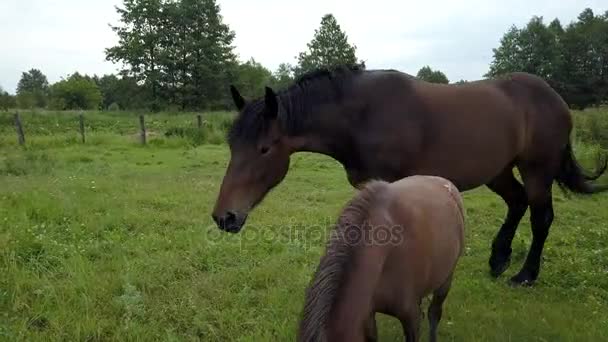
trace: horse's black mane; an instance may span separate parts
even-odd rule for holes
[[[279,104],[278,122],[287,134],[293,134],[306,128],[315,107],[324,103],[340,101],[342,98],[344,86],[348,84],[353,76],[365,71],[365,66],[361,63],[351,65],[342,65],[330,68],[320,68],[306,73],[297,78],[294,82],[284,89],[277,90],[277,96]],[[254,142],[266,133],[269,127],[269,122],[264,117],[264,96],[249,102],[243,110],[234,121],[228,133],[228,140],[230,144],[237,141]]]

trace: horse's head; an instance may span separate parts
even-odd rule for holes
[[[212,216],[219,228],[225,231],[235,233],[239,232],[245,223],[248,214],[264,197],[271,189],[282,181],[288,171],[291,149],[287,141],[286,136],[282,134],[278,119],[278,102],[277,97],[273,90],[267,87],[263,98],[247,103],[234,86],[231,86],[232,97],[239,113],[233,124],[229,136],[229,142],[231,157],[225,174],[222,183]]]

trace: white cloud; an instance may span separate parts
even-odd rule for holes
[[[492,48],[497,46],[502,34],[513,24],[522,26],[534,15],[542,15],[547,22],[558,16],[564,25],[573,20],[586,6],[598,13],[608,10],[605,0],[556,2],[552,0],[476,0],[466,1],[438,0],[377,0],[373,1],[323,0],[295,1],[279,0],[218,0],[225,21],[236,33],[235,48],[242,60],[253,58],[273,70],[282,62],[295,62],[295,56],[306,47],[324,14],[333,13],[349,38],[358,48],[358,56],[366,61],[368,68],[393,68],[415,74],[420,67],[426,64],[444,71],[451,80],[480,78],[487,70],[492,56]],[[118,17],[113,6],[122,4],[120,0],[1,0],[0,5],[0,86],[13,92],[22,71],[38,67],[54,82],[74,71],[91,74],[113,73],[119,67],[105,61],[104,49],[113,45],[118,40],[107,24],[117,23]]]

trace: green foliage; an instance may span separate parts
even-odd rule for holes
[[[151,93],[153,102],[157,100],[159,88],[159,58],[160,40],[161,14],[162,0],[124,0],[122,8],[116,7],[122,26],[112,26],[112,30],[118,35],[119,41],[117,46],[106,49],[106,59],[116,63],[121,62],[127,67],[122,73],[133,77],[138,81],[145,81],[147,88]]]
[[[262,96],[264,93],[264,87],[269,85],[271,83],[272,73],[258,62],[257,62],[252,58],[245,63],[239,65],[237,73],[238,79],[235,85],[236,85],[240,93],[247,98],[256,98]]]
[[[433,70],[428,66],[423,66],[418,72],[416,77],[422,80],[433,83],[438,83],[447,84],[450,82],[444,73],[438,70]]]
[[[50,90],[51,96],[51,107],[58,110],[89,109],[97,109],[100,105],[102,100],[102,96],[98,86],[94,80],[88,76],[83,76],[76,72],[72,75],[52,85]]]
[[[281,63],[277,69],[272,75],[271,80],[271,87],[277,90],[280,89],[284,89],[288,87],[294,80],[294,68],[291,64],[287,63]]]
[[[18,108],[23,109],[33,109],[37,107],[37,103],[39,104],[42,102],[36,101],[41,99],[35,94],[31,92],[27,91],[23,91],[16,96],[16,100]],[[44,103],[46,103],[46,98],[45,96]]]
[[[122,73],[131,77],[137,82],[141,82],[149,97],[148,105],[154,110],[175,105],[183,108],[196,109],[225,107],[229,105],[229,95],[226,90],[228,83],[236,79],[235,71],[237,64],[232,44],[235,35],[222,20],[219,7],[214,0],[183,0],[175,1],[153,0],[125,0],[122,8],[116,8],[120,17],[121,25],[112,27],[118,36],[119,42],[117,46],[106,49],[106,59],[115,62],[121,62],[127,66]]]
[[[114,102],[110,104],[107,109],[110,111],[119,111],[121,109],[119,105],[117,104],[119,103]]]
[[[357,64],[356,50],[356,46],[349,43],[347,35],[342,30],[335,17],[331,14],[326,14],[321,18],[320,28],[316,29],[312,40],[307,45],[307,50],[298,54],[298,64],[295,70],[296,77],[314,69],[321,68],[330,68],[342,64]]]
[[[187,112],[160,112],[145,114],[145,122],[148,133],[148,141],[168,147],[189,145],[196,146],[203,144],[224,144],[226,135],[234,117],[235,112],[207,112],[203,114],[202,129],[197,128],[197,113]],[[34,111],[20,111],[21,119],[26,136],[26,145],[34,147],[47,146],[68,146],[81,143],[79,139],[78,130],[79,120],[77,115],[83,111],[64,111],[36,110]],[[136,144],[139,140],[139,128],[138,113],[123,111],[106,111],[85,111],[85,128],[87,136],[87,144],[127,144],[131,141]],[[7,144],[12,145],[17,143],[12,115],[0,113],[0,146]],[[109,138],[110,142],[105,141]]]
[[[577,139],[589,145],[597,145],[607,150],[608,150],[608,112],[604,109],[588,109],[584,111],[577,111],[573,112],[575,120],[574,119]]]
[[[139,86],[134,78],[126,76],[118,77],[115,75],[105,75],[102,77],[95,80],[102,94],[102,99],[101,108],[113,111],[119,110],[116,107],[110,108],[113,104],[117,106],[121,109],[140,109],[145,108],[147,101],[144,87]]]
[[[49,84],[46,76],[38,69],[32,69],[27,72],[23,72],[21,78],[18,83],[17,88],[18,104],[24,108],[35,108],[33,107],[43,108],[46,106],[49,87]]]
[[[0,110],[8,111],[10,109],[16,107],[16,98],[10,94],[0,87]]]
[[[589,8],[579,15],[578,20],[567,27],[560,41],[563,47],[564,70],[562,77],[558,81],[565,99],[571,106],[582,109],[593,105],[597,105],[608,100],[608,12],[600,16],[595,16]]]
[[[603,15],[595,16],[591,9],[586,9],[578,16],[578,21],[571,23],[564,29],[558,19],[553,20],[549,25],[544,25],[542,17],[533,17],[525,27],[520,29],[514,26],[502,37],[499,48],[493,49],[494,57],[486,77],[498,77],[506,73],[517,71],[529,72],[540,76],[547,80],[549,84],[555,88],[571,107],[583,109],[591,105],[596,105],[608,100],[608,45],[608,12]]]

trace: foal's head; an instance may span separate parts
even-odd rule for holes
[[[231,155],[229,164],[226,171],[212,216],[220,229],[234,233],[239,232],[246,220],[249,211],[255,207],[271,189],[282,181],[288,171],[289,159],[292,149],[282,133],[278,118],[279,106],[277,96],[271,88],[266,87],[264,97],[250,102],[246,102],[235,87],[231,86],[232,97],[239,113],[229,133],[228,141]]]

